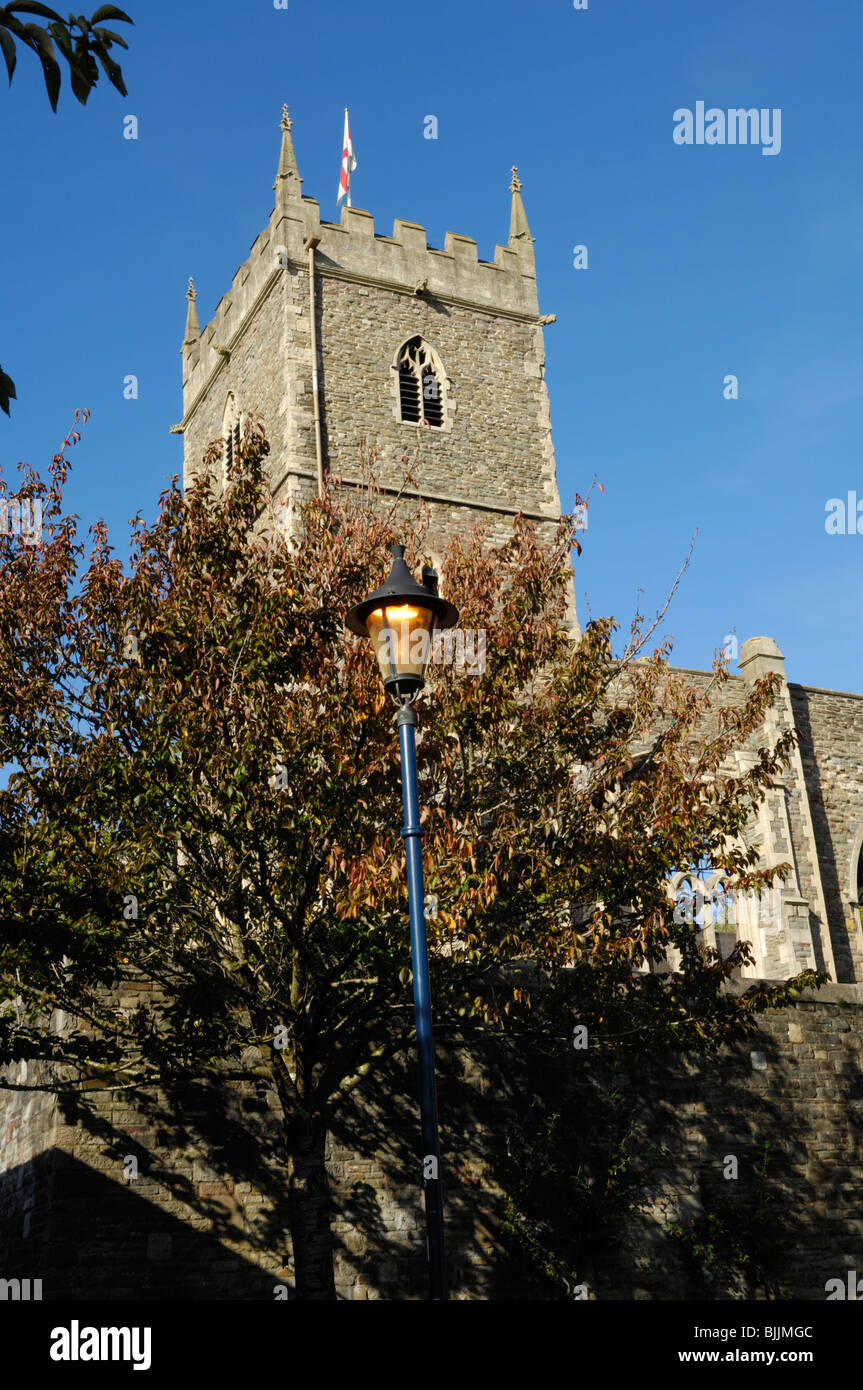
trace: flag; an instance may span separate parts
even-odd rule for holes
[[[348,108],[345,108],[345,117],[341,169],[340,182],[337,205],[341,202],[343,197],[347,197],[347,206],[351,207],[350,186],[350,175],[357,166],[357,162],[354,156],[349,126]]]

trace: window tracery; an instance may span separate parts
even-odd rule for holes
[[[403,422],[424,424],[432,428],[442,428],[444,421],[443,374],[429,344],[420,336],[415,336],[402,347],[397,360],[399,391],[400,417]]]

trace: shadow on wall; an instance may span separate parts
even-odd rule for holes
[[[192,1081],[159,1094],[93,1092],[61,1099],[64,1143],[0,1175],[0,1278],[42,1278],[44,1299],[274,1299],[277,1284],[293,1292],[282,1134],[264,1089]],[[339,1299],[421,1300],[427,1296],[428,1272],[420,1179],[421,1147],[413,1060],[403,1068],[394,1062],[367,1101],[354,1103],[339,1123],[328,1146],[334,1262]],[[474,1256],[477,1234],[486,1230],[486,1200],[478,1174],[472,1180],[455,1156],[450,1167],[449,1235],[454,1257],[454,1273],[461,1297],[486,1296],[489,1259]],[[465,1140],[482,1118],[469,1085],[446,1097],[449,1112],[458,1113]],[[122,1178],[131,1158],[137,1162],[137,1175],[130,1183]]]
[[[527,1048],[519,1039],[488,1038],[465,1047],[455,1038],[438,1039],[441,1139],[452,1298],[488,1300],[566,1300],[586,1294],[599,1299],[825,1298],[825,1282],[863,1265],[863,1084],[860,1004],[807,1000],[763,1018],[754,1037],[709,1059],[677,1054],[630,1058],[613,1068],[563,1045]],[[290,1248],[278,1127],[264,1090],[194,1082],[153,1097],[91,1093],[65,1105],[63,1143],[0,1176],[0,1278],[42,1279],[44,1299],[274,1299],[277,1285],[291,1290]],[[336,1284],[339,1299],[423,1300],[428,1296],[424,1214],[420,1191],[421,1152],[415,1064],[391,1064],[339,1118],[327,1152]],[[128,1157],[137,1157],[138,1178],[122,1181]]]
[[[42,1301],[274,1299],[274,1288],[280,1281],[280,1270],[261,1268],[224,1243],[218,1221],[198,1226],[156,1205],[136,1190],[136,1183],[121,1183],[59,1149],[50,1149],[27,1163],[27,1181],[34,1184],[39,1198],[25,1237],[21,1210],[13,1210],[21,1169],[11,1169],[0,1181],[0,1279],[42,1279]]]
[[[484,1300],[652,1299],[824,1299],[826,1281],[863,1266],[863,1220],[858,1198],[863,1180],[863,1085],[860,1005],[808,1002],[764,1017],[753,1037],[707,1058],[671,1053],[629,1058],[614,1068],[567,1048],[524,1050],[516,1040],[490,1039],[469,1049],[438,1044],[440,1114],[451,1297]],[[342,1204],[334,1225],[339,1236],[341,1277],[368,1281],[386,1298],[425,1297],[424,1223],[415,1195],[420,1163],[419,1129],[411,1077],[393,1073],[340,1123],[335,1181]],[[408,1242],[392,1227],[406,1222]],[[406,1096],[394,1109],[392,1095]]]
[[[759,1033],[708,1058],[667,1052],[604,1068],[586,1054],[537,1057],[511,1068],[515,1102],[506,1128],[499,1117],[496,1169],[516,1201],[515,1229],[521,1249],[520,1294],[504,1293],[504,1297],[648,1299],[825,1299],[825,1282],[863,1264],[863,1214],[859,1199],[863,1174],[863,1094],[861,1012],[858,1004],[808,1002],[762,1017]]]
[[[823,745],[823,738],[816,741],[813,735],[810,702],[805,686],[789,685],[796,724],[802,736],[800,751],[817,849],[831,941],[836,968],[837,982],[859,983],[861,966],[855,960],[849,941],[846,912],[849,906],[849,864],[839,866],[836,857],[837,841],[842,852],[849,853],[856,839],[857,827],[850,825],[840,827],[848,830],[851,844],[847,844],[833,833],[826,805],[815,748]],[[848,815],[848,807],[842,807],[843,814]],[[863,788],[859,800],[863,806]]]

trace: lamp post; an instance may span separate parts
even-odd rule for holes
[[[458,610],[437,595],[437,577],[433,570],[423,570],[424,584],[417,583],[404,561],[404,546],[393,545],[391,570],[386,583],[349,612],[345,620],[350,631],[372,639],[386,688],[398,707],[396,719],[400,743],[404,820],[402,831],[406,852],[414,999],[416,1023],[423,1155],[422,1170],[425,1203],[431,1300],[447,1301],[447,1285],[431,1009],[424,915],[424,897],[415,738],[416,714],[411,706],[423,687],[433,630],[450,628],[458,621]]]

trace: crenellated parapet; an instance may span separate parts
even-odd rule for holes
[[[494,261],[479,260],[476,240],[462,234],[446,232],[443,249],[429,246],[424,226],[396,218],[391,236],[376,233],[372,213],[358,208],[343,207],[340,224],[321,221],[317,202],[310,198],[302,198],[304,236],[320,237],[317,259],[319,273],[369,281],[408,293],[536,320],[538,316],[536,279],[532,253],[526,256],[508,246],[496,245]],[[285,245],[291,259],[302,254],[301,247]]]

